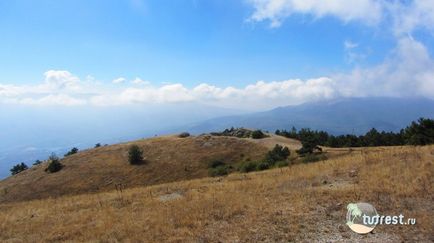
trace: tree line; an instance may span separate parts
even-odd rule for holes
[[[318,145],[336,148],[347,147],[361,147],[384,146],[413,145],[423,145],[434,144],[434,119],[420,118],[398,132],[388,132],[382,131],[380,132],[374,128],[363,135],[358,136],[353,134],[339,135],[338,136],[332,135],[324,131],[312,130],[308,128],[304,128],[298,131],[294,126],[291,130],[276,130],[275,134],[289,138],[298,139],[304,144],[308,144],[312,146],[316,146]]]

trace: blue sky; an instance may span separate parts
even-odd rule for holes
[[[203,82],[228,85],[243,85],[259,80],[282,80],[289,77],[300,78],[307,78],[338,70],[349,68],[345,60],[344,40],[352,40],[363,43],[366,48],[376,49],[374,54],[367,62],[378,60],[385,55],[385,51],[393,46],[393,39],[357,24],[343,24],[333,18],[327,18],[321,21],[314,21],[301,17],[294,17],[286,21],[285,25],[280,28],[270,28],[267,23],[254,23],[246,21],[254,8],[242,1],[193,1],[189,0],[175,1],[144,1],[140,4],[132,1],[2,1],[0,25],[2,39],[0,44],[2,74],[1,81],[13,83],[38,81],[44,71],[53,69],[68,70],[80,76],[90,75],[109,81],[120,76],[133,78],[137,76],[156,82],[180,82],[190,86]]]
[[[91,101],[90,93],[104,100],[118,99],[117,104],[133,103],[198,101],[232,106],[246,100],[246,95],[255,94],[262,96],[257,102],[266,103],[262,108],[341,96],[377,95],[402,96],[409,90],[416,96],[433,97],[432,72],[433,28],[434,18],[432,1],[380,1],[368,0],[344,1],[340,0],[324,1],[278,0],[173,0],[78,1],[21,0],[13,1],[0,0],[0,102],[28,105],[53,104],[83,105],[108,103]],[[410,53],[420,54],[417,60],[407,60]],[[410,69],[401,74],[393,71],[401,67]],[[125,99],[125,92],[141,98]],[[424,76],[423,80],[408,80],[412,76]],[[390,79],[400,76],[396,86]],[[378,81],[378,91],[370,90]],[[253,100],[247,106],[258,107]],[[179,99],[165,99],[180,95]],[[112,80],[119,80],[117,87]],[[133,80],[143,81],[132,84]]]

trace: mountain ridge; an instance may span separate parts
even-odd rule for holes
[[[426,98],[396,98],[377,97],[373,98],[341,98],[327,101],[306,103],[300,105],[279,107],[271,110],[243,115],[228,116],[210,119],[203,122],[194,124],[190,126],[189,131],[196,133],[200,133],[224,129],[230,127],[243,127],[260,129],[272,131],[279,129],[289,129],[293,126],[297,128],[309,128],[317,130],[323,130],[335,135],[346,134],[362,134],[373,128],[386,131],[398,131],[406,126],[411,122],[421,117],[432,118],[434,115],[434,100]]]

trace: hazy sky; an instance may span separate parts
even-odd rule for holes
[[[422,96],[434,98],[434,62],[432,55],[434,44],[434,0],[411,1],[343,0],[128,0],[121,1],[99,0],[13,0],[0,0],[0,103],[29,106],[114,106],[134,104],[159,104],[185,102],[197,102],[234,108],[259,109],[344,96]]]

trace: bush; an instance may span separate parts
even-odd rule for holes
[[[287,159],[290,154],[289,148],[276,144],[274,148],[266,154],[265,161],[267,161],[270,165],[274,165],[275,163],[279,161],[283,161]]]
[[[225,164],[222,160],[217,159],[210,161],[208,164],[208,168],[216,168],[220,166],[224,166]]]
[[[311,154],[315,151],[314,150],[322,151],[323,150],[319,147],[317,142],[313,139],[307,139],[303,141],[302,142],[302,148],[298,150],[297,149],[297,153],[301,156],[305,156],[307,154]]]
[[[267,162],[259,162],[261,163],[257,164],[256,170],[260,171],[269,169],[270,168],[270,164]]]
[[[143,151],[138,147],[140,146],[135,145],[131,145],[129,148],[128,155],[128,159],[130,164],[135,165],[141,164],[144,162],[143,155]]]
[[[210,176],[214,177],[219,176],[224,176],[229,174],[231,167],[229,166],[224,165],[220,165],[220,166],[209,168],[208,172]]]
[[[287,161],[278,161],[276,164],[276,165],[278,168],[285,167],[289,165],[289,162]]]
[[[39,160],[37,160],[32,164],[36,166],[37,165],[41,164],[43,162]]]
[[[28,166],[24,163],[20,163],[12,167],[12,169],[10,169],[11,175],[15,175],[23,171],[28,169]]]
[[[184,132],[180,134],[177,136],[180,138],[185,138],[190,136],[191,135],[187,132]]]
[[[302,160],[303,163],[308,163],[315,162],[319,161],[326,160],[328,159],[326,155],[322,154],[308,154],[304,156]]]
[[[237,128],[231,127],[230,129],[226,129],[222,132],[211,132],[210,134],[214,136],[228,136],[242,138],[247,138],[251,137],[252,130],[251,132],[250,130],[243,128]]]
[[[98,143],[96,144],[95,144],[94,148],[98,148],[102,146],[100,145],[102,144]]]
[[[251,137],[254,139],[261,139],[267,136],[260,130],[256,130],[251,133]]]
[[[60,171],[63,167],[63,165],[61,163],[59,158],[53,153],[49,158],[49,162],[48,166],[45,170],[46,172],[53,173]]]
[[[257,169],[257,163],[255,162],[244,162],[244,164],[243,162],[239,168],[239,171],[246,173],[254,171]]]
[[[75,147],[73,148],[68,152],[64,155],[65,157],[75,154],[79,151],[78,148]]]

